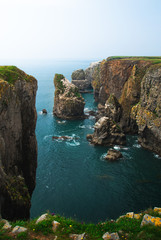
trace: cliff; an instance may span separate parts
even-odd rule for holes
[[[31,196],[35,186],[35,182],[37,162],[37,145],[35,133],[35,129],[37,116],[35,106],[35,102],[37,87],[37,82],[35,78],[26,74],[15,66],[1,66],[0,69],[0,213],[3,218],[12,219],[29,218],[30,204]]]
[[[96,67],[93,76],[92,85],[94,89],[95,100],[99,102],[98,108],[99,112],[97,120],[102,117],[108,117],[116,123],[124,133],[139,134],[139,140],[142,146],[151,150],[161,155],[161,149],[160,144],[161,140],[160,135],[160,102],[161,94],[160,96],[161,88],[160,83],[161,79],[160,74],[161,62],[161,58],[153,57],[124,57],[126,58],[119,57],[115,58],[111,57],[103,60],[97,68]],[[97,134],[97,138],[101,137]]]
[[[54,106],[53,111],[54,115],[60,118],[65,119],[80,119],[84,117],[84,107],[85,103],[84,100],[79,92],[77,87],[73,84],[68,81],[63,75],[59,74],[55,74],[54,81],[55,89]]]
[[[71,77],[72,79],[72,83],[76,86],[77,86],[80,92],[85,92],[92,89],[92,86],[93,74],[96,68],[99,67],[100,62],[94,62],[89,65],[91,66],[84,70],[83,69],[79,69],[73,72]]]

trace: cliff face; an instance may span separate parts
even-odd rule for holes
[[[161,95],[160,97],[161,87],[160,83],[161,79],[161,63],[160,65],[161,59],[143,58],[123,58],[121,59],[109,59],[102,61],[99,67],[93,76],[93,85],[95,92],[95,98],[99,103],[100,114],[97,116],[100,117],[105,116],[117,123],[124,133],[139,133],[139,140],[144,147],[154,151],[160,155],[161,155],[161,137],[160,127],[161,121],[160,109]],[[116,101],[109,105],[110,96],[114,96],[120,104],[116,106]]]
[[[93,88],[92,87],[93,74],[95,70],[100,64],[100,62],[94,62],[89,65],[91,66],[84,70],[82,69],[77,70],[73,72],[71,78],[72,76],[72,83],[76,86],[77,86],[80,92],[85,92]]]
[[[30,204],[31,206],[30,199],[35,186],[35,182],[37,162],[37,145],[35,133],[35,129],[37,116],[35,106],[35,102],[37,87],[37,82],[35,78],[26,74],[19,69],[13,66],[7,66],[5,67],[0,67],[0,194],[0,212],[3,218],[14,219],[29,218]]]
[[[84,117],[84,107],[85,103],[84,100],[79,92],[77,87],[73,84],[68,81],[63,75],[59,74],[55,74],[54,81],[55,89],[54,106],[53,111],[54,115],[60,118],[65,119],[79,119]]]
[[[157,153],[161,156],[161,64],[157,64],[159,65],[154,65],[149,68],[144,77],[141,83],[141,93],[140,100],[138,104],[132,108],[131,114],[131,118],[135,119],[137,123],[139,132],[139,140],[142,146],[151,150]]]

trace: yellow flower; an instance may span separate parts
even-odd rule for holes
[[[69,227],[72,227],[72,225],[69,225]]]

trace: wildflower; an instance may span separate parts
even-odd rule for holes
[[[54,212],[50,214],[53,216],[56,214]]]
[[[72,225],[69,225],[69,227],[72,227]]]
[[[35,231],[35,229],[32,230]]]

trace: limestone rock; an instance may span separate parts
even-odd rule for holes
[[[157,217],[154,217],[147,214],[145,214],[141,223],[141,227],[142,226],[149,224],[156,226],[161,226],[161,218]]]
[[[92,144],[99,145],[103,145],[107,146],[116,144],[120,145],[124,145],[126,143],[126,139],[125,135],[117,125],[113,123],[113,121],[107,117],[101,117],[96,123],[94,127],[95,129],[93,134],[92,135],[91,140],[90,140]]]
[[[154,206],[154,211],[161,215],[161,208],[155,207]]]
[[[60,118],[65,119],[80,119],[84,117],[84,107],[85,103],[84,100],[79,92],[77,87],[73,84],[68,81],[64,76],[59,74],[55,74],[54,80],[55,90],[54,107],[53,111],[54,115]]]
[[[93,75],[95,70],[100,63],[101,62],[94,62],[96,63],[92,63],[91,62],[90,67],[88,67],[85,71],[82,69],[77,70],[73,72],[71,78],[72,76],[72,83],[76,86],[77,86],[80,92],[85,92],[90,89],[92,89],[92,87]]]
[[[69,237],[74,240],[84,240],[85,238],[85,233],[81,234],[70,234]]]
[[[46,213],[42,215],[37,219],[36,224],[37,224],[42,221],[47,219],[48,215],[47,213]]]
[[[24,232],[28,231],[26,230],[28,229],[23,227],[17,226],[15,226],[12,231],[12,233],[16,234]]]
[[[37,145],[35,131],[37,117],[35,105],[37,86],[37,80],[33,77],[26,74],[26,73],[14,66],[0,66],[0,194],[0,214],[4,218],[11,220],[22,219],[29,218],[31,202],[30,201],[32,193],[35,187],[37,160]]]
[[[101,237],[105,240],[119,240],[120,239],[118,233],[111,233],[111,234],[107,232]]]
[[[110,149],[105,157],[105,159],[112,161],[114,161],[120,158],[122,158],[122,156],[121,152],[118,151],[114,149]]]
[[[137,105],[133,107],[131,113],[132,117],[136,120],[138,126],[139,132],[139,139],[138,139],[140,143],[143,147],[155,152],[161,156],[161,66],[159,65],[154,65],[149,68],[144,77],[141,84],[141,94],[140,101]]]
[[[10,224],[7,220],[3,220],[5,224],[4,225],[2,229],[6,230],[11,229],[12,226]]]
[[[120,120],[122,111],[121,106],[118,101],[114,94],[111,94],[107,101],[106,100],[105,107],[105,116],[109,117],[110,118],[115,122],[118,123]]]
[[[85,73],[83,69],[79,69],[73,72],[71,78],[72,76],[72,81],[73,79],[76,80],[85,80]]]
[[[60,223],[56,221],[53,221],[52,224],[52,228],[55,233],[58,227],[59,227]]]

